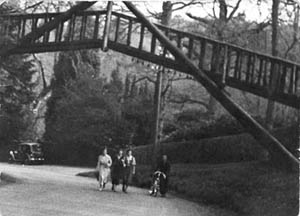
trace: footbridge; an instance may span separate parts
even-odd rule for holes
[[[96,2],[80,2],[64,13],[9,14],[0,16],[0,34],[14,39],[8,41],[0,50],[0,56],[3,58],[8,55],[28,53],[54,52],[61,51],[100,48],[105,51],[110,49],[157,65],[166,68],[184,73],[192,77],[203,85],[212,96],[216,99],[274,156],[295,165],[299,164],[298,159],[290,152],[273,136],[238,105],[232,99],[223,88],[227,86],[278,102],[285,105],[298,109],[300,108],[300,65],[294,62],[247,49],[221,41],[215,40],[207,37],[152,23],[130,2],[123,2],[132,13],[131,15],[116,12],[110,7],[105,10],[86,10]]]

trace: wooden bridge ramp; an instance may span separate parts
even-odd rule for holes
[[[280,103],[299,109],[300,105],[300,65],[289,61],[249,50],[205,37],[152,23],[129,2],[124,2],[136,17],[126,15],[109,10],[101,11],[84,11],[94,2],[82,2],[64,13],[18,14],[0,15],[1,24],[0,28],[1,34],[15,39],[0,51],[0,56],[15,54],[60,51],[82,49],[101,48],[105,50],[109,49],[191,75],[197,80],[256,138],[274,155],[285,158],[297,165],[299,160],[289,152],[286,148],[239,106],[224,92],[223,87],[228,86],[263,97],[268,98]]]

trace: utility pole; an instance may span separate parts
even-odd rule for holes
[[[153,130],[153,136],[152,141],[153,139],[152,158],[152,168],[155,169],[157,164],[157,159],[161,152],[160,138],[160,134],[161,128],[160,129],[161,113],[161,98],[162,86],[163,76],[165,76],[165,70],[164,68],[157,70],[157,75],[155,84],[154,105],[154,118],[155,120]],[[166,2],[162,2],[162,7],[161,24],[167,26],[169,25],[172,15],[172,2],[170,1],[164,1]]]
[[[162,79],[162,71],[159,70],[157,73],[156,78],[155,86],[154,105],[154,117],[155,121],[154,123],[153,140],[152,159],[152,168],[155,169],[157,164],[157,156],[159,155],[160,149],[160,139],[159,135],[160,131],[160,115],[161,103],[161,99]]]

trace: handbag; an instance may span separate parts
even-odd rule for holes
[[[97,180],[98,182],[99,180],[99,171],[97,170],[96,169],[95,173],[94,173]]]

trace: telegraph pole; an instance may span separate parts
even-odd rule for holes
[[[162,79],[162,71],[158,69],[155,85],[154,105],[154,115],[155,123],[154,121],[153,140],[152,159],[152,168],[155,169],[157,164],[157,156],[159,155],[160,149],[160,136],[159,138],[160,130],[160,126],[159,128],[160,122],[160,117],[161,103],[161,99]]]
[[[157,160],[159,155],[161,152],[160,138],[160,134],[161,128],[160,129],[161,111],[161,96],[162,88],[163,76],[166,76],[164,66],[163,68],[158,70],[157,73],[156,81],[155,85],[154,104],[155,109],[154,110],[154,117],[155,121],[154,125],[153,138],[152,160],[152,168],[155,169],[157,164]],[[161,24],[167,26],[169,25],[172,15],[172,2],[170,1],[164,1],[166,2],[162,2],[162,7]],[[164,49],[163,47],[162,52]],[[161,54],[164,55],[164,53]]]

